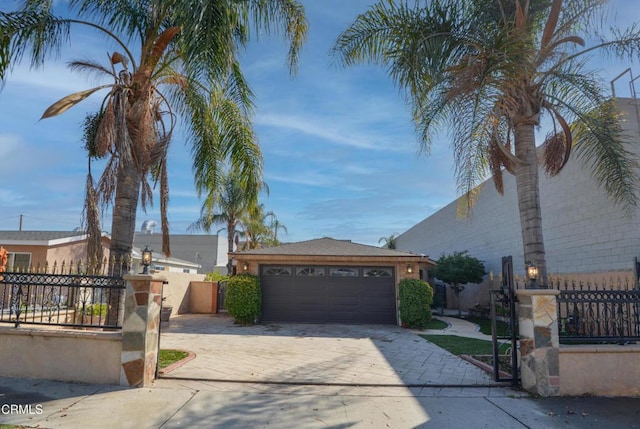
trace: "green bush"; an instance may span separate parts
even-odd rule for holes
[[[400,316],[403,326],[410,328],[423,329],[431,319],[432,315],[430,307],[434,296],[434,292],[431,286],[423,280],[415,279],[402,279],[399,284],[399,310]]]
[[[230,278],[227,287],[225,299],[225,304],[228,312],[234,319],[236,324],[254,324],[258,319],[261,314],[262,297],[259,277],[247,274],[241,274]]]

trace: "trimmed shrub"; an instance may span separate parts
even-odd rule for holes
[[[242,274],[231,277],[228,283],[225,298],[225,305],[229,314],[234,318],[235,323],[240,324],[247,325],[256,323],[261,313],[262,296],[259,277],[247,274]]]
[[[432,315],[430,307],[433,300],[434,292],[432,288],[426,281],[417,279],[402,279],[399,284],[399,311],[402,325],[409,328],[419,329],[423,329],[431,319]]]

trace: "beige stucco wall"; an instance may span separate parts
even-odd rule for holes
[[[162,275],[166,277],[168,283],[163,286],[163,298],[165,298],[163,305],[166,306],[172,306],[173,308],[172,316],[190,312],[190,283],[193,281],[204,281],[205,274],[199,274],[179,273],[166,271],[162,271]]]
[[[588,345],[560,346],[560,394],[566,396],[585,395],[608,396],[640,396],[640,345],[600,345],[594,346]]]
[[[26,245],[2,245],[5,249],[12,253],[31,253],[31,265],[35,267],[39,266],[43,267],[48,264],[50,266],[56,265],[58,268],[64,262],[66,267],[71,263],[76,264],[79,262],[86,263],[86,253],[87,247],[86,240],[82,241],[67,243],[49,247],[44,246]],[[109,255],[109,239],[103,236],[102,241],[104,258],[108,261]]]
[[[6,327],[0,327],[0,375],[6,377],[29,378],[104,384],[119,384],[121,367],[120,362],[122,347],[122,334],[118,332],[111,332],[35,329]]]
[[[45,266],[47,259],[47,248],[42,246],[18,245],[2,245],[6,250],[11,253],[31,253],[31,264],[34,266],[40,265],[41,266]]]

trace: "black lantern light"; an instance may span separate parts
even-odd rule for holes
[[[148,274],[149,272],[149,266],[151,265],[152,257],[152,250],[147,246],[145,246],[145,248],[142,252],[142,258],[141,263],[143,267],[142,275],[143,274]]]

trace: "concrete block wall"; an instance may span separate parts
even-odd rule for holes
[[[640,255],[640,208],[628,214],[613,202],[591,176],[591,169],[574,154],[559,176],[551,178],[541,171],[540,184],[543,227],[548,269],[548,273],[595,273],[633,270],[633,258]],[[434,261],[443,253],[468,250],[470,255],[483,261],[488,271],[499,273],[501,256],[513,255],[514,261],[514,272],[524,274],[524,258],[514,177],[505,172],[504,179],[504,195],[500,196],[495,189],[491,178],[485,182],[470,217],[461,219],[456,216],[458,200],[454,201],[406,231],[397,238],[397,250],[426,254]],[[640,103],[636,100],[621,98],[618,102],[623,118],[623,123],[629,142],[628,149],[640,156],[640,127],[636,108]]]

